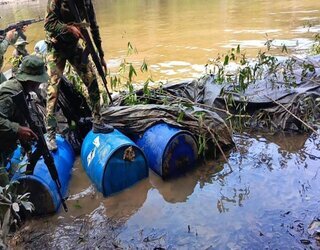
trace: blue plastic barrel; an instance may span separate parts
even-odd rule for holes
[[[146,159],[143,153],[134,142],[117,130],[116,129],[110,133],[94,133],[90,131],[83,141],[81,152],[81,158],[82,164],[87,174],[98,190],[103,193],[104,196],[108,196],[131,186],[148,176],[148,168]]]
[[[148,128],[141,137],[137,138],[135,141],[145,154],[147,158],[149,167],[159,175],[164,178],[175,176],[185,172],[196,164],[197,158],[197,144],[195,138],[189,131],[180,129],[164,123],[160,123]]]
[[[35,208],[34,213],[39,215],[53,213],[59,209],[61,202],[55,182],[52,179],[47,167],[44,162],[43,158],[41,156],[35,167],[33,175],[25,175],[26,168],[25,166],[19,169],[13,177],[13,180],[17,180],[19,182],[18,189],[18,193],[22,194],[30,191],[31,196],[29,200],[34,204]],[[57,142],[58,150],[52,153],[61,185],[61,192],[64,198],[66,194],[71,176],[71,171],[75,160],[75,156],[71,146],[62,136],[57,136]],[[20,164],[21,166],[26,165],[26,159],[23,159]]]
[[[7,164],[6,169],[8,173],[13,174],[15,169],[18,169],[20,164],[23,159],[22,150],[21,146],[18,146],[14,152],[13,153],[10,160]]]

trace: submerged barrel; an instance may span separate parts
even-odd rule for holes
[[[137,138],[135,141],[145,154],[147,158],[149,167],[159,175],[164,178],[175,176],[180,174],[195,166],[197,159],[197,144],[193,135],[188,131],[180,129],[164,123],[160,123],[148,128],[141,137]]]
[[[81,158],[82,164],[87,174],[98,190],[103,193],[104,196],[108,196],[133,185],[144,178],[148,177],[148,168],[146,159],[142,151],[135,143],[119,131],[114,128],[113,132],[107,133],[95,133],[91,130],[83,141],[81,152]]]
[[[25,175],[26,167],[26,158],[20,162],[21,168],[17,171],[13,177],[13,180],[17,180],[19,182],[18,189],[18,194],[23,194],[30,191],[30,197],[29,201],[31,201],[35,207],[34,213],[39,215],[53,213],[59,209],[61,202],[55,182],[54,182],[44,161],[43,157],[41,157],[36,165],[32,175]],[[58,150],[52,153],[54,161],[58,174],[61,185],[61,193],[64,198],[66,194],[71,176],[71,172],[75,158],[73,150],[68,142],[61,136],[56,137]],[[14,157],[17,157],[16,153]]]

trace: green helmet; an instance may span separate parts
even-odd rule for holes
[[[23,82],[24,81],[31,81],[40,83],[47,82],[49,79],[48,75],[46,71],[45,65],[42,59],[34,55],[29,55],[25,57],[24,57],[16,75],[16,79]]]

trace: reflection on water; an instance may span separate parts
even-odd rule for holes
[[[302,247],[299,239],[307,237],[305,231],[312,219],[318,215],[319,200],[318,195],[320,189],[318,172],[320,167],[318,163],[320,152],[313,149],[320,142],[318,137],[312,136],[307,139],[304,135],[291,137],[291,144],[304,142],[300,149],[294,152],[285,151],[282,147],[267,140],[262,136],[254,137],[246,135],[234,137],[240,151],[231,153],[229,160],[232,171],[225,165],[222,171],[207,176],[207,180],[200,186],[201,174],[192,173],[192,177],[199,176],[196,185],[191,181],[189,188],[194,190],[192,194],[188,194],[186,202],[182,203],[171,202],[160,194],[163,188],[179,189],[179,186],[171,187],[171,183],[163,183],[163,187],[158,190],[152,190],[142,208],[133,215],[125,224],[125,228],[118,237],[124,247],[142,246],[172,246],[190,249],[222,248],[245,249],[254,247],[259,249],[267,247],[272,248]],[[196,172],[205,173],[212,165],[199,167]],[[185,183],[189,183],[191,175],[185,177]]]
[[[249,55],[253,55],[264,46],[267,38],[276,40],[272,44],[276,47],[286,44],[288,49],[307,49],[314,34],[320,31],[319,18],[319,1],[309,0],[295,0],[283,2],[279,1],[271,4],[269,0],[238,1],[234,0],[217,0],[213,1],[201,0],[194,1],[176,0],[153,1],[141,0],[95,0],[98,21],[100,25],[104,48],[109,67],[112,72],[116,72],[122,60],[126,57],[127,49],[127,43],[131,42],[138,50],[139,54],[131,57],[129,61],[140,64],[145,58],[152,71],[152,75],[155,80],[175,80],[183,78],[198,77],[205,72],[204,66],[209,58],[216,58],[218,53],[223,53],[231,47],[235,47],[239,44],[245,49]],[[44,16],[47,0],[36,0],[38,1],[15,1],[16,3],[4,5],[0,7],[1,26],[25,18],[35,18],[39,16]],[[41,24],[36,24],[29,27],[27,34],[30,42],[28,49],[32,52],[35,42],[44,38],[44,32]],[[21,2],[23,2],[24,8],[21,8]]]
[[[28,223],[26,235],[31,238],[25,245],[37,248],[38,243],[45,241],[46,247],[59,246],[63,248],[112,247],[151,249],[157,247],[173,249],[257,249],[268,248],[272,249],[303,248],[301,240],[308,239],[307,229],[312,220],[319,215],[319,183],[320,137],[316,135],[277,135],[276,137],[260,135],[253,136],[245,134],[233,136],[239,151],[233,150],[228,157],[228,164],[221,162],[207,162],[181,177],[170,181],[163,181],[151,172],[149,177],[130,189],[108,198],[104,198],[92,188],[87,177],[77,162],[70,188],[69,213],[60,212],[57,215]],[[53,233],[40,235],[38,233],[49,231]],[[315,242],[310,239],[314,247]],[[296,148],[291,147],[294,143]]]

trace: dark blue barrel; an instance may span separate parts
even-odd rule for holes
[[[188,131],[180,129],[164,123],[160,123],[148,128],[143,134],[143,135],[136,140],[137,145],[143,150],[147,158],[149,167],[162,177],[165,178],[181,174],[195,165],[197,160],[197,144],[193,135]]]
[[[81,158],[82,164],[87,174],[98,190],[106,196],[113,194],[133,185],[144,178],[148,177],[148,168],[146,159],[143,153],[134,142],[117,130],[116,129],[110,133],[93,133],[93,131],[89,132],[83,142],[81,152]]]
[[[33,175],[25,175],[26,167],[20,168],[13,177],[13,180],[19,181],[18,189],[18,193],[22,194],[27,192],[31,192],[30,201],[35,205],[35,214],[43,214],[54,213],[59,209],[61,202],[55,182],[52,179],[47,167],[44,162],[43,158],[41,156],[35,167]],[[75,156],[71,146],[62,136],[57,136],[57,143],[58,149],[56,152],[52,153],[61,185],[61,192],[64,197],[66,195],[71,175],[71,171],[75,160]],[[20,164],[22,166],[26,164],[26,159],[23,159]],[[17,157],[16,153],[14,156]]]

